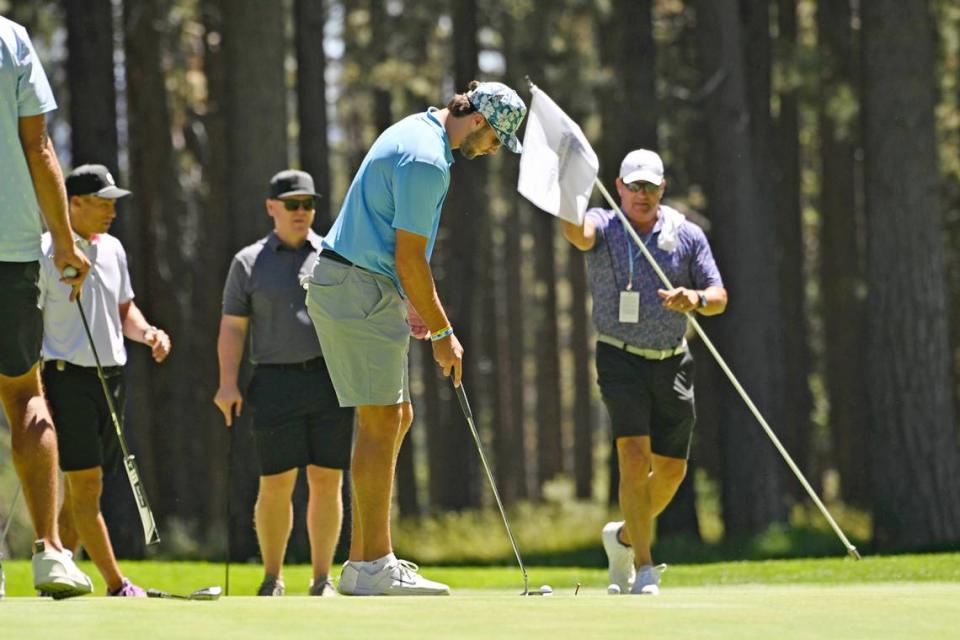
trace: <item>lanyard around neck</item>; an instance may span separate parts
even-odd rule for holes
[[[632,290],[635,270],[635,265],[634,244],[630,235],[625,228],[624,233],[628,251],[628,258],[629,274],[626,286],[626,290]],[[654,231],[652,230],[647,239],[642,239],[642,240],[649,251],[649,241],[653,239]],[[637,256],[638,258],[641,252],[637,252]]]

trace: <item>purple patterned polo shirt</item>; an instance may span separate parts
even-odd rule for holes
[[[665,309],[656,291],[664,286],[613,210],[594,208],[586,212],[596,226],[596,241],[594,247],[585,253],[590,288],[593,300],[593,321],[598,332],[609,335],[641,348],[658,350],[674,348],[682,342],[687,323],[685,315]],[[706,238],[701,228],[685,219],[678,228],[676,247],[670,252],[657,247],[663,221],[662,215],[648,236],[639,236],[673,286],[700,290],[713,286],[723,287],[723,283]],[[620,323],[619,318],[620,292],[626,290],[631,254],[634,262],[632,290],[640,293],[640,319],[638,323]],[[670,208],[661,204],[661,210]]]

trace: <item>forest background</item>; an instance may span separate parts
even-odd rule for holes
[[[726,314],[700,322],[806,475],[868,549],[884,552],[960,547],[960,430],[957,419],[960,307],[960,6],[949,0],[514,0],[486,3],[469,0],[0,0],[0,13],[28,27],[61,105],[48,122],[65,169],[87,162],[105,163],[135,195],[123,201],[113,231],[127,247],[137,303],[175,342],[170,360],[158,367],[138,345],[129,349],[127,426],[165,542],[161,555],[212,558],[230,525],[235,559],[257,554],[251,516],[257,481],[247,416],[240,420],[231,486],[227,487],[227,432],[212,400],[218,381],[215,345],[223,281],[233,253],[271,229],[263,205],[269,176],[287,166],[308,170],[324,196],[314,229],[324,234],[336,215],[350,179],[378,132],[409,113],[442,105],[473,78],[508,82],[528,100],[527,75],[580,123],[601,159],[601,178],[611,190],[623,155],[633,148],[656,148],[665,160],[669,185],[665,199],[706,229],[731,298]],[[516,194],[517,157],[501,153],[490,159],[456,162],[432,265],[441,297],[466,351],[464,377],[505,503],[518,510],[551,503],[599,505],[615,504],[616,470],[610,464],[609,423],[595,384],[593,332],[583,259],[563,241],[556,222]],[[700,341],[694,340],[698,418],[689,477],[659,523],[659,538],[734,543],[808,522],[809,500]],[[411,359],[416,420],[397,467],[396,511],[408,523],[491,506],[472,438],[426,344],[412,346]],[[103,504],[121,556],[144,556],[139,524],[124,476],[108,478]],[[3,520],[15,487],[7,437],[2,439],[0,473]],[[25,551],[31,534],[22,514],[9,543]],[[292,558],[308,559],[304,528],[295,528]],[[302,518],[303,487],[295,495]]]

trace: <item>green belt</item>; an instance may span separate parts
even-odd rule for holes
[[[598,334],[597,338],[598,342],[604,343],[638,356],[651,360],[661,360],[678,355],[687,350],[687,343],[685,339],[676,348],[660,350],[640,348],[608,335],[604,334]]]

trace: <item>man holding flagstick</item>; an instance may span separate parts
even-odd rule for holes
[[[622,211],[675,287],[665,290],[651,266],[645,262],[614,211],[599,209],[588,210],[581,226],[564,220],[563,236],[585,254],[593,302],[593,318],[598,331],[596,363],[602,395],[610,415],[620,471],[619,502],[626,521],[608,523],[603,530],[603,543],[609,559],[609,593],[658,594],[660,568],[654,566],[650,549],[654,518],[669,504],[685,475],[695,417],[693,390],[693,361],[684,338],[688,311],[708,315],[723,313],[728,297],[704,233],[675,210],[660,203],[666,186],[660,155],[648,150],[636,150],[625,156],[616,185]]]
[[[602,395],[610,413],[620,472],[619,498],[625,521],[607,523],[602,535],[609,562],[609,593],[658,594],[661,568],[653,566],[651,545],[654,518],[668,505],[684,477],[695,418],[693,395],[693,363],[686,344],[687,313],[720,314],[728,299],[704,233],[675,210],[660,203],[666,188],[662,160],[653,150],[635,150],[624,158],[616,185],[620,200],[620,213],[597,177],[599,161],[581,130],[544,92],[531,85],[534,96],[525,136],[517,190],[539,207],[562,219],[565,238],[586,254],[595,325],[598,331],[597,368]],[[599,186],[613,209],[585,210],[594,185]],[[665,289],[664,278],[673,285]]]
[[[686,459],[694,420],[691,363],[682,335],[690,324],[853,559],[861,558],[697,321],[694,314],[715,315],[725,311],[727,296],[703,232],[678,212],[660,203],[667,184],[659,154],[640,149],[625,156],[616,185],[623,206],[619,206],[598,178],[599,160],[579,127],[546,94],[530,82],[533,97],[521,155],[518,191],[541,209],[564,220],[564,236],[586,254],[594,303],[594,319],[600,333],[597,352],[599,381],[614,424],[621,475],[620,501],[626,520],[604,526],[603,540],[610,562],[610,593],[659,593],[659,568],[653,567],[649,549],[653,518],[670,502],[686,471]],[[612,210],[596,209],[584,216],[594,185],[599,189]],[[667,365],[676,367],[672,378]]]

